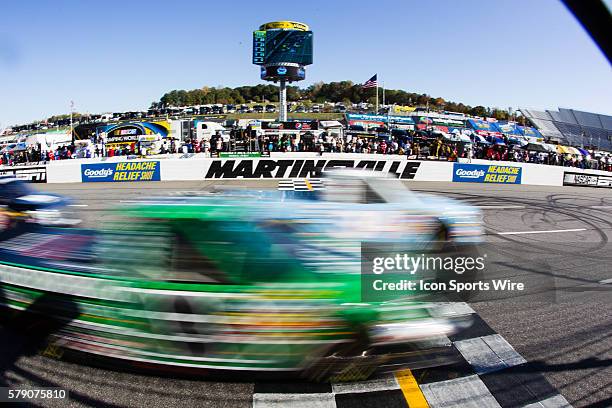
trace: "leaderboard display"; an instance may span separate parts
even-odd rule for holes
[[[283,30],[273,29],[275,30],[258,30],[253,32],[253,64],[260,65],[287,63],[293,63],[305,66],[313,63],[313,35],[312,31]]]

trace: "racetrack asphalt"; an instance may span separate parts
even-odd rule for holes
[[[574,406],[612,406],[612,234],[612,191],[608,189],[513,185],[492,185],[407,181],[412,190],[454,198],[481,208],[486,231],[486,243],[482,249],[487,256],[487,271],[492,274],[524,277],[542,285],[544,292],[498,299],[477,299],[469,304],[494,330],[500,334]],[[200,406],[221,407],[252,406],[253,383],[186,380],[124,373],[71,362],[59,361],[24,350],[17,334],[0,328],[5,380],[11,386],[57,386],[71,390],[70,406]],[[36,189],[70,196],[75,200],[73,209],[84,219],[86,227],[94,227],[105,222],[122,203],[158,195],[166,195],[181,191],[203,191],[221,183],[262,188],[277,188],[278,181],[227,181],[64,184],[37,184]],[[48,400],[40,404],[46,406],[64,406],[65,402]]]

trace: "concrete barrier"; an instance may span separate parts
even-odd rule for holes
[[[101,181],[136,181],[159,180],[166,181],[220,179],[272,179],[318,177],[321,171],[336,168],[358,168],[389,173],[402,179],[424,181],[501,183],[558,186],[567,185],[578,185],[606,187],[612,177],[612,173],[596,170],[584,170],[575,168],[512,162],[494,162],[475,159],[468,163],[464,158],[458,162],[409,160],[404,156],[395,155],[330,153],[272,153],[270,157],[252,158],[210,158],[203,154],[154,156],[147,158],[120,157],[55,161],[47,164],[45,178],[48,183],[63,183]],[[147,162],[157,162],[158,164],[141,164]],[[576,177],[569,174],[590,176]],[[83,176],[86,169],[89,176]]]
[[[519,167],[522,169],[522,179],[520,184],[533,185],[539,185],[560,186],[564,185],[564,174],[567,172],[599,176],[612,176],[612,173],[599,170],[581,169],[572,167],[568,167],[545,165],[530,163],[511,162],[497,161],[493,162],[485,160],[475,159],[471,163],[486,165],[501,165]],[[466,159],[461,159],[459,162],[466,163]]]

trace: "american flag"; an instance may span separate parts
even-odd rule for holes
[[[362,85],[363,88],[372,88],[377,87],[377,74],[371,77],[371,78]]]

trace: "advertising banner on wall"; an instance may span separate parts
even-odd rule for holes
[[[454,163],[453,170],[453,182],[495,183],[504,184],[521,184],[522,167],[502,165],[484,165],[476,164]]]
[[[104,141],[108,144],[128,144],[137,142],[140,135],[159,135],[163,138],[167,137],[170,132],[170,123],[167,121],[156,121],[154,122],[124,122],[116,124],[106,125],[100,126],[96,128],[96,133],[99,135],[104,135],[106,140]]]
[[[347,122],[369,122],[386,123],[409,124],[413,124],[415,123],[412,117],[402,116],[386,115],[364,114],[359,114],[349,113],[345,115]]]
[[[125,182],[148,181],[160,181],[160,161],[129,162],[103,163],[81,164],[81,176],[83,182]]]
[[[394,105],[392,109],[392,113],[395,114],[401,115],[410,113],[416,110],[416,107],[408,106],[404,106]]]
[[[18,166],[4,167],[0,167],[0,176],[11,176],[23,180],[38,183],[46,183],[46,165],[34,166],[24,166],[16,165]]]
[[[612,188],[612,176],[595,175],[580,173],[568,172],[564,172],[563,185],[568,186],[576,186],[595,187]]]
[[[269,129],[280,130],[318,130],[318,121],[289,121],[285,122],[261,122],[261,128],[265,130]]]
[[[367,159],[361,160],[337,159],[261,159],[257,160],[249,159],[242,159],[212,160],[205,170],[204,179],[240,179],[285,178],[300,178],[319,177],[323,171],[342,168],[352,168],[383,172],[402,179],[414,179],[421,163],[402,160],[383,160]]]
[[[478,134],[483,135],[497,135],[501,136],[502,134],[499,128],[496,123],[487,121],[473,119],[469,119],[467,122],[470,127]]]

